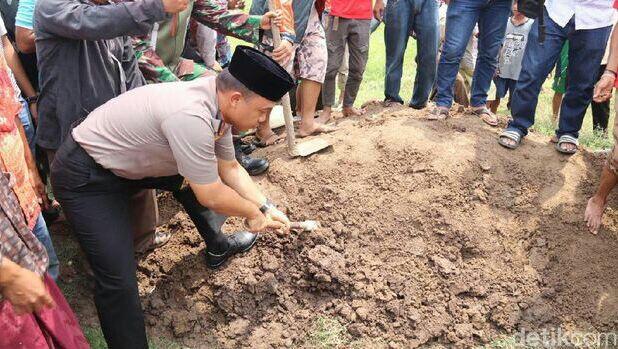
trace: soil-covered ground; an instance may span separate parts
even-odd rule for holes
[[[618,329],[618,215],[615,200],[610,201],[603,228],[597,237],[586,232],[583,216],[586,201],[595,188],[604,155],[582,152],[570,158],[557,153],[545,137],[531,134],[517,151],[504,150],[496,142],[498,130],[482,125],[480,119],[460,114],[442,123],[424,120],[425,112],[406,108],[385,110],[375,109],[366,117],[339,120],[340,131],[324,136],[333,141],[334,148],[308,158],[288,158],[284,144],[256,152],[271,159],[270,172],[255,179],[267,194],[295,220],[316,219],[323,227],[311,233],[262,234],[256,247],[214,272],[203,264],[205,246],[190,221],[170,195],[161,194],[160,204],[165,224],[161,227],[175,233],[166,246],[142,257],[138,272],[144,309],[151,336],[162,337],[192,348],[296,348],[322,345],[315,326],[326,319],[340,325],[340,346],[406,348],[440,346],[470,348],[519,331],[555,327],[605,332]],[[85,323],[96,323],[96,315],[90,299],[92,283],[84,276],[83,261],[68,252],[72,265],[63,265],[63,283],[71,304]],[[225,231],[242,228],[242,221],[231,219]]]

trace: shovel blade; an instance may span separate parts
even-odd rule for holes
[[[324,139],[320,138],[314,138],[309,140],[301,142],[296,144],[292,156],[297,157],[297,156],[304,157],[308,156],[312,154],[323,150],[332,146],[330,142]]]

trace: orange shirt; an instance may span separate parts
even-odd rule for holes
[[[349,19],[372,19],[372,0],[330,0],[330,15]]]

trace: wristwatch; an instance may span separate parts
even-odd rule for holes
[[[271,201],[267,199],[266,201],[259,209],[263,214],[267,214],[265,213],[272,208],[274,208],[276,207]]]
[[[25,100],[28,104],[29,105],[33,104],[38,102],[39,95],[38,94],[30,97],[26,97]]]

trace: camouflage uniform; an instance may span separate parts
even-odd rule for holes
[[[221,33],[228,35],[256,44],[260,42],[260,22],[261,16],[250,16],[239,10],[228,10],[226,5],[220,1],[212,0],[194,0],[189,2],[189,7],[178,15],[180,19],[175,24],[173,19],[162,22],[156,38],[157,44],[152,44],[152,33],[145,37],[133,37],[133,45],[141,72],[149,83],[169,82],[183,80],[192,80],[208,72],[207,68],[192,61],[180,57],[184,43],[188,19],[193,19]],[[162,40],[173,40],[182,41],[182,45],[172,52],[159,46]]]

